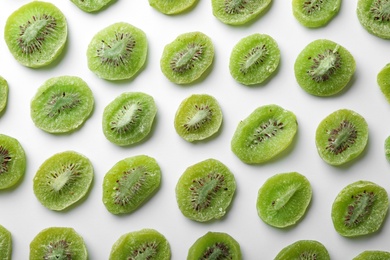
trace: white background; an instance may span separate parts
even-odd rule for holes
[[[300,239],[314,239],[324,244],[333,259],[351,259],[364,250],[389,250],[390,224],[387,217],[382,229],[373,235],[354,239],[342,237],[334,230],[330,216],[333,200],[342,188],[356,180],[370,180],[390,191],[390,165],[385,159],[383,146],[385,138],[390,134],[390,107],[376,84],[376,75],[389,60],[389,42],[369,34],[360,24],[356,15],[357,0],[343,1],[339,14],[324,28],[309,29],[300,25],[292,15],[291,1],[277,0],[263,16],[246,26],[230,26],[222,23],[212,15],[211,0],[201,0],[190,12],[175,16],[167,16],[150,7],[147,1],[118,1],[97,14],[84,13],[68,0],[59,1],[51,0],[67,17],[69,33],[68,42],[63,54],[52,66],[40,69],[30,69],[18,64],[10,53],[2,37],[0,41],[0,75],[7,79],[10,88],[8,108],[0,117],[0,133],[16,137],[24,147],[27,157],[27,170],[24,179],[16,188],[0,192],[0,223],[13,234],[13,259],[28,259],[29,243],[41,229],[53,226],[71,226],[84,238],[91,259],[108,259],[112,245],[122,234],[144,228],[155,228],[169,240],[173,259],[185,259],[190,246],[208,231],[227,232],[240,243],[244,259],[273,259],[282,248]],[[237,191],[229,211],[223,219],[207,223],[199,223],[186,219],[178,209],[175,197],[175,186],[179,177],[188,166],[209,158],[215,158],[227,165],[236,177]],[[69,135],[51,135],[35,127],[30,117],[30,102],[38,87],[49,78],[63,75],[80,76],[88,83],[95,96],[95,108],[92,115],[81,129]],[[277,104],[295,113],[299,124],[298,133],[291,147],[274,161],[260,165],[245,165],[230,151],[230,141],[238,122],[246,117],[257,107],[272,103]],[[100,79],[88,69],[86,57],[87,46],[95,33],[109,25],[121,21],[125,21],[143,30],[148,37],[149,49],[146,66],[135,79],[129,81],[111,82]],[[52,155],[66,150],[74,150],[83,154],[92,161],[95,171],[95,179],[88,197],[75,207],[65,212],[53,212],[42,206],[33,194],[32,179],[39,166]],[[356,59],[357,69],[352,81],[343,93],[327,98],[310,96],[296,84],[293,68],[296,56],[308,43],[321,37],[335,41],[349,50]],[[134,213],[121,216],[111,215],[102,204],[102,181],[105,174],[118,160],[144,153],[155,158],[162,169],[162,184],[156,195]],[[313,198],[306,215],[298,225],[287,229],[277,229],[263,223],[257,215],[255,204],[258,190],[267,179],[276,173],[296,171],[306,176],[312,184]],[[153,96],[159,109],[152,133],[144,143],[130,147],[118,147],[106,140],[102,132],[102,113],[105,106],[122,92],[141,91]],[[315,130],[320,121],[329,114],[341,108],[352,109],[364,116],[369,126],[369,141],[364,153],[350,164],[340,167],[328,166],[318,155],[315,145]],[[168,81],[160,70],[159,63],[163,48],[179,34],[192,31],[200,31],[210,36],[215,46],[215,59],[211,71],[204,80],[189,86],[179,86]],[[270,34],[278,43],[281,53],[281,62],[278,71],[266,84],[250,87],[238,84],[230,76],[228,66],[231,49],[240,39],[254,33]],[[175,112],[182,100],[194,92],[212,94],[220,103],[224,116],[224,121],[219,133],[208,141],[189,144],[176,134],[173,124]],[[1,0],[0,5],[0,35],[2,35],[7,17],[28,0]]]

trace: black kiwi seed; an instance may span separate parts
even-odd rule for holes
[[[8,165],[11,160],[11,157],[8,150],[4,147],[0,145],[0,174],[2,174],[8,172]]]

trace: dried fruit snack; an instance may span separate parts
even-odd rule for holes
[[[92,39],[88,46],[87,52],[88,68],[100,78],[108,80],[122,80],[134,78],[140,72],[144,65],[146,60],[148,49],[148,44],[146,34],[140,29],[130,24],[123,22],[119,22],[106,27],[97,33]]]
[[[353,260],[390,260],[390,252],[375,250],[366,250],[368,251],[364,251],[352,259]]]
[[[160,12],[164,14],[171,15],[173,15],[185,12],[189,10],[195,6],[199,0],[149,0],[149,4],[154,8]]]
[[[16,60],[21,64],[28,67],[35,68],[45,66],[53,62],[61,53],[67,40],[67,22],[63,13],[54,5],[48,2],[36,1],[31,1],[12,13],[8,18],[4,30],[4,37],[9,50]]]
[[[186,169],[179,179],[176,186],[176,197],[179,208],[183,215],[188,218],[200,222],[209,221],[213,219],[219,219],[225,215],[232,201],[236,188],[236,184],[234,176],[228,168],[224,164],[217,160],[213,159],[207,159],[191,166]]]
[[[114,1],[112,0],[71,0],[77,7],[86,12],[96,12],[100,10],[112,2]]]
[[[296,19],[300,23],[304,26],[311,28],[315,28],[319,27],[324,26],[330,22],[339,11],[341,6],[341,0],[329,0],[325,1],[319,0],[314,0],[310,1],[304,0],[292,0],[292,6],[293,14]]]
[[[388,64],[387,64],[381,69],[377,75],[377,83],[379,86],[382,93],[388,102],[390,103],[390,63]]]
[[[0,225],[0,259],[3,260],[11,260],[12,252],[12,238],[11,234],[4,226]]]
[[[330,260],[330,256],[325,246],[321,243],[317,241],[313,240],[299,240],[287,246],[280,251],[274,259],[275,260],[280,260],[303,259],[307,259],[326,260]]]
[[[361,180],[348,185],[342,189],[333,202],[331,216],[335,230],[341,235],[347,237],[354,237],[366,235],[376,232],[382,225],[387,214],[389,205],[388,195],[385,189],[373,182]]]
[[[386,39],[390,39],[390,12],[388,8],[389,2],[381,0],[358,0],[357,7],[357,16],[359,21],[364,28],[370,33],[381,38]]]
[[[384,146],[385,153],[385,157],[390,163],[390,136],[389,136],[385,139]]]
[[[9,89],[7,81],[2,77],[0,75],[0,115],[3,112],[6,107],[8,99],[8,93]]]

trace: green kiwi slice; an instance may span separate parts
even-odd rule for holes
[[[133,212],[144,203],[156,192],[160,185],[161,177],[161,170],[158,164],[154,158],[144,155],[139,155],[124,159],[116,163],[106,174],[103,181],[103,202],[108,211],[114,214],[121,214]]]
[[[110,253],[109,260],[147,259],[148,260],[167,260],[171,259],[171,252],[169,243],[165,237],[160,233],[153,229],[142,229],[142,230],[130,232],[122,235],[113,245]]]
[[[36,235],[30,244],[30,260],[45,259],[61,259],[84,260],[88,260],[88,254],[87,249],[85,243],[83,239],[73,228],[69,227],[50,227],[43,230]]]
[[[178,84],[189,84],[202,77],[213,62],[214,56],[214,47],[210,38],[202,32],[190,32],[182,34],[165,46],[160,61],[160,66],[163,73],[171,82]]]
[[[199,0],[149,0],[149,4],[154,8],[160,12],[164,14],[171,15],[182,13],[191,9],[198,1]]]
[[[86,12],[96,12],[100,10],[104,7],[111,3],[114,0],[71,0],[77,7]]]
[[[146,60],[148,49],[148,44],[146,34],[140,29],[134,26],[124,22],[120,22],[111,25],[98,32],[92,39],[88,46],[87,52],[88,68],[100,78],[108,80],[122,80],[134,78],[143,67]]]
[[[335,230],[341,235],[347,237],[354,237],[366,235],[376,232],[381,226],[387,214],[388,208],[389,206],[388,195],[385,189],[377,184],[369,181],[360,180],[344,187],[336,197],[332,206],[331,216]]]
[[[25,174],[26,168],[26,158],[24,150],[18,140],[8,135],[0,134],[0,190],[9,188],[15,186],[22,179]]]
[[[356,66],[354,58],[349,51],[340,45],[332,41],[325,39],[319,39],[310,43],[301,51],[296,59],[294,66],[295,76],[298,83],[303,90],[310,94],[317,96],[331,96],[336,94],[343,90],[350,81],[355,72]]]
[[[102,127],[103,125],[103,133],[108,140],[113,143],[120,146],[125,146],[137,143],[143,140],[150,132],[157,112],[157,108],[153,97],[147,94],[140,92],[125,92],[117,97],[105,107],[103,114]]]
[[[292,0],[292,8],[293,14],[297,21],[301,24],[306,27],[312,28],[316,28],[324,26],[330,22],[338,13],[340,9],[341,5],[341,0],[309,0],[311,1],[303,0]]]
[[[272,75],[278,67],[280,59],[280,51],[276,41],[270,35],[255,33],[240,40],[234,47],[231,53],[229,67],[231,75],[236,81],[245,85],[250,85],[262,83]]]
[[[258,196],[256,206],[259,217],[267,224],[279,228],[285,228],[296,224],[304,215],[312,197],[312,191],[310,183],[306,177],[296,172],[292,172],[288,173],[283,173],[277,174],[267,179],[258,192]]]
[[[33,68],[37,68],[45,66],[53,62],[61,53],[67,40],[67,22],[65,17],[61,11],[54,5],[50,3],[41,1],[33,1],[24,5],[10,15],[7,20],[4,30],[4,38],[10,52],[19,63],[25,66]]]
[[[36,197],[42,205],[51,210],[57,211],[61,211],[68,208],[86,196],[90,188],[94,175],[93,167],[89,159],[83,155],[74,151],[65,151],[56,154],[45,160],[38,169],[33,179],[33,190]]]
[[[207,138],[217,133],[222,123],[222,117],[223,119],[222,111],[217,100],[213,96],[205,94],[193,94],[182,101],[178,109],[177,109],[174,121],[174,126],[178,135],[182,137],[185,140],[191,142],[202,140]]]
[[[377,84],[379,85],[380,89],[388,103],[390,103],[390,63],[384,66],[377,75]]]
[[[12,238],[11,234],[4,226],[0,225],[0,259],[5,260],[11,260],[12,252]]]
[[[187,168],[178,180],[176,187],[176,198],[179,208],[184,216],[190,219],[200,222],[205,222],[215,219],[219,219],[225,215],[232,201],[236,188],[236,184],[234,176],[230,170],[225,165],[219,161],[214,159],[208,159],[197,163]]]
[[[385,153],[385,157],[390,163],[390,136],[389,136],[385,139],[384,146]]]
[[[31,102],[31,118],[37,127],[49,133],[68,133],[81,127],[91,114],[94,107],[94,99],[93,94],[87,83],[80,78],[75,76],[61,76],[48,79],[37,91]]]
[[[9,89],[7,81],[2,77],[0,75],[0,115],[3,112],[6,107],[8,99],[8,93]]]
[[[242,25],[247,23],[255,19],[265,12],[271,4],[273,0],[256,0],[258,1],[251,0],[247,1],[243,0],[212,0],[212,10],[213,14],[217,19],[226,24],[233,25]]]
[[[370,33],[378,37],[385,39],[390,39],[390,18],[389,1],[385,0],[358,0],[357,7],[357,16],[359,21],[364,28]]]
[[[341,109],[332,113],[322,120],[318,126],[316,131],[316,135],[315,139],[317,150],[321,158],[327,163],[331,165],[341,165],[351,161],[360,155],[364,150],[368,141],[368,126],[366,120],[359,114],[354,111],[347,109]]]
[[[390,252],[374,250],[366,250],[368,251],[364,251],[352,259],[353,260],[390,260]]]
[[[280,251],[274,259],[275,260],[280,260],[303,259],[307,259],[326,260],[330,260],[330,256],[325,246],[321,243],[317,241],[313,240],[299,240],[287,246]]]
[[[246,118],[239,123],[235,131],[231,141],[231,149],[233,152],[239,159],[248,164],[263,163],[268,161],[275,157],[287,148],[291,143],[297,131],[298,126],[295,114],[290,111],[286,110],[279,106],[274,104],[258,107]]]
[[[240,246],[239,244],[233,237],[226,233],[220,232],[207,232],[204,236],[198,238],[188,251],[187,260],[212,259],[218,259],[241,260],[242,256]]]

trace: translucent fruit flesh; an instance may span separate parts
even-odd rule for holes
[[[358,0],[357,7],[357,16],[359,21],[364,28],[370,33],[378,37],[385,39],[390,39],[390,10],[389,5],[390,7],[390,1],[374,0]]]
[[[293,0],[292,3],[293,14],[297,21],[303,25],[310,28],[315,28],[323,26],[330,22],[339,11],[341,6],[341,0],[326,0],[328,1],[314,0],[310,1],[304,0]]]
[[[330,260],[329,254],[327,250],[323,244],[317,241],[313,240],[299,240],[287,246],[280,251],[274,260],[280,260],[303,259],[307,259],[326,260]]]
[[[6,107],[8,99],[8,93],[9,89],[7,81],[2,77],[0,75],[0,116]]]

